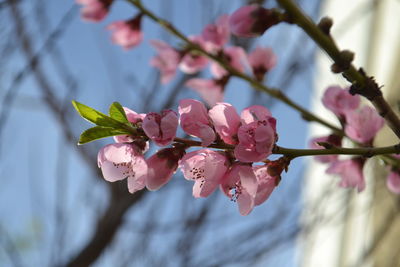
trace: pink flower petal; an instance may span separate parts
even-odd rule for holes
[[[241,123],[239,115],[237,113],[235,108],[231,105],[227,103],[217,103],[213,108],[209,110],[209,115],[214,125],[216,131],[225,143],[234,145],[238,143],[237,134],[239,127]]]
[[[341,160],[331,163],[330,167],[326,171],[326,173],[331,174],[335,174],[341,176],[341,181],[339,184],[340,187],[349,188],[357,188],[358,193],[365,189],[365,182],[364,177],[362,172],[363,164],[359,160],[355,159],[350,159],[348,160]]]
[[[345,115],[347,124],[346,123],[345,131],[348,136],[356,141],[363,143],[367,143],[371,142],[376,135],[379,130],[384,126],[384,119],[377,113],[375,109],[368,106],[364,106],[364,107],[357,111],[347,111]]]
[[[200,197],[206,197],[210,195],[218,186],[227,170],[228,162],[226,157],[220,153],[209,149],[203,149],[188,153],[180,160],[179,166],[184,175],[185,179],[195,181],[193,188],[193,196],[197,198]]]

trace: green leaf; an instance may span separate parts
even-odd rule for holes
[[[126,115],[124,110],[120,103],[116,102],[114,102],[110,105],[109,109],[109,113],[110,117],[122,123],[127,123],[129,122]]]
[[[95,140],[112,136],[128,134],[130,133],[126,130],[122,129],[115,129],[104,127],[96,126],[91,128],[90,128],[83,132],[81,135],[78,143],[79,145],[87,143]]]
[[[116,128],[122,128],[122,123],[94,109],[83,104],[73,100],[72,104],[77,111],[80,115],[81,116],[87,120],[99,126],[109,127]]]

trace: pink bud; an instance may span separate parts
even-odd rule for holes
[[[221,102],[223,99],[223,87],[219,82],[219,81],[214,80],[210,80],[198,78],[194,78],[189,80],[184,85],[192,89],[198,93],[202,98],[210,107],[214,106],[217,102]]]
[[[203,149],[195,151],[186,154],[180,161],[179,165],[184,176],[188,180],[193,180],[195,183],[193,187],[193,196],[197,198],[202,197],[206,197],[210,195],[217,188],[228,169],[228,161],[226,157],[222,154],[218,152],[208,149]]]
[[[348,136],[356,141],[363,143],[370,143],[373,139],[377,133],[384,125],[384,119],[378,114],[374,108],[367,106],[365,106],[359,110],[355,111],[347,111],[345,115],[346,121],[347,123],[345,127],[345,132]]]
[[[354,96],[350,94],[348,88],[343,89],[338,86],[332,86],[327,88],[322,98],[322,102],[326,108],[332,111],[335,115],[341,119],[347,111],[351,111],[357,109],[360,103],[360,99],[359,95],[354,95]]]
[[[237,133],[240,125],[241,125],[240,117],[237,113],[235,108],[231,105],[227,103],[217,103],[213,108],[209,110],[209,115],[212,121],[216,131],[225,143],[234,145],[238,143]]]
[[[263,8],[263,7],[256,4],[244,6],[235,11],[230,17],[229,22],[230,28],[232,33],[238,36],[243,37],[255,37],[263,34],[267,29],[276,24],[280,21],[279,17],[271,10]]]
[[[255,204],[255,199],[257,191],[258,186],[257,179],[251,166],[238,163],[235,163],[231,168],[225,175],[221,183],[221,190],[233,201],[237,201],[240,213],[240,214],[244,216],[249,214],[252,210]]]
[[[202,140],[202,145],[207,146],[211,144],[215,140],[216,136],[209,118],[207,113],[207,109],[205,108],[204,104],[196,100],[192,99],[184,99],[179,102],[179,106],[178,111],[180,115],[180,124],[182,128],[187,134],[198,137]]]
[[[148,168],[148,174],[146,180],[146,187],[152,191],[157,190],[168,182],[177,169],[178,163],[185,153],[185,150],[178,148],[166,148],[159,151],[148,159],[146,161]]]
[[[126,50],[130,49],[140,44],[143,38],[143,34],[140,27],[141,22],[142,14],[140,14],[133,19],[126,21],[117,21],[109,25],[106,29],[113,31],[112,36],[112,41],[116,44],[120,45]]]
[[[341,160],[333,162],[330,166],[326,171],[326,173],[340,175],[341,179],[339,186],[345,188],[357,188],[358,193],[365,189],[365,182],[362,169],[363,169],[363,162],[359,159],[349,159],[347,160]]]
[[[152,40],[151,43],[153,47],[157,50],[158,54],[150,60],[150,64],[156,68],[158,68],[161,73],[161,81],[163,84],[167,83],[173,79],[176,74],[176,71],[178,67],[181,57],[180,53],[175,49],[166,43],[159,40]]]
[[[90,22],[98,22],[104,19],[105,17],[108,13],[113,0],[76,0],[77,3],[83,5],[81,9],[81,16],[83,20]]]
[[[139,148],[132,144],[115,143],[107,145],[100,150],[98,154],[98,165],[101,169],[105,180],[112,182],[128,178],[128,188],[130,193],[133,193],[144,188],[145,184],[145,179],[147,175],[147,165]]]
[[[123,108],[124,110],[128,120],[130,122],[133,124],[141,124],[145,116],[145,114],[139,114],[134,111],[131,110],[131,109],[124,107]],[[114,136],[114,138],[115,142],[120,143],[128,143],[133,142],[133,138],[131,136],[127,135],[122,135],[118,136]]]
[[[142,125],[142,127],[146,135],[158,145],[163,146],[170,144],[175,137],[178,124],[178,116],[176,112],[171,110],[164,110],[161,114],[155,113],[148,113],[144,119]]]
[[[396,194],[400,194],[400,175],[399,170],[393,170],[388,174],[386,184],[389,190],[390,191]]]

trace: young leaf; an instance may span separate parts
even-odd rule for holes
[[[77,111],[80,115],[81,116],[87,120],[99,126],[109,127],[116,128],[121,128],[121,123],[118,121],[109,117],[106,115],[94,109],[83,104],[73,100],[72,104]]]
[[[128,134],[130,133],[126,130],[122,129],[117,129],[109,128],[105,127],[95,126],[84,131],[81,135],[78,144],[81,145],[95,140],[112,136]]]
[[[127,123],[129,122],[127,118],[124,110],[120,103],[116,102],[114,102],[110,105],[109,109],[109,113],[110,117],[118,121],[123,123]]]

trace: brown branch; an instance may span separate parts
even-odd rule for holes
[[[78,254],[65,265],[70,267],[89,266],[99,257],[104,250],[112,241],[117,231],[123,222],[123,218],[127,211],[144,196],[146,191],[142,190],[132,195],[127,194],[126,192],[117,194],[114,193],[112,198],[106,210],[98,222],[94,233],[93,234],[91,239]]]

